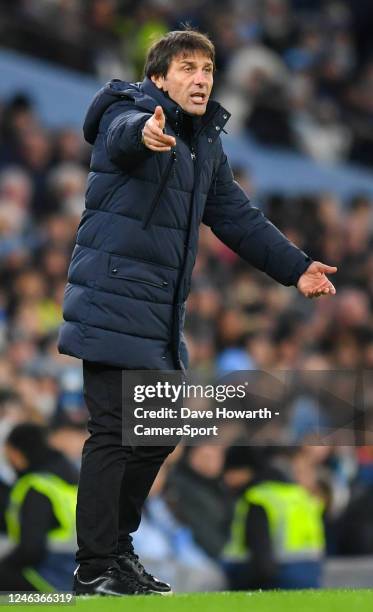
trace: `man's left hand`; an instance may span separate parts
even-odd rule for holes
[[[336,294],[336,289],[326,276],[326,274],[333,274],[337,271],[336,267],[327,265],[317,261],[312,263],[304,273],[300,277],[297,284],[297,288],[301,294],[308,298],[312,298],[327,294],[334,295]]]

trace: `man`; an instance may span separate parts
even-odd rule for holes
[[[312,495],[302,486],[292,480],[295,462],[300,449],[294,448],[280,448],[270,447],[265,454],[261,448],[233,446],[227,451],[224,473],[225,482],[237,499],[231,527],[231,534],[223,552],[223,562],[230,590],[319,588],[321,584],[323,558],[325,550],[325,539],[322,515],[324,509],[322,500]]]
[[[230,516],[230,509],[227,503],[227,491],[222,479],[222,467],[224,459],[223,447],[204,440],[197,446],[185,447],[181,459],[170,472],[165,489],[165,496],[175,515],[185,525],[191,529],[195,542],[213,559],[218,558],[226,540]]]
[[[311,260],[291,243],[252,205],[234,180],[219,137],[230,114],[217,103],[209,100],[213,83],[214,46],[206,36],[192,30],[169,32],[151,47],[147,56],[144,82],[133,84],[113,80],[96,95],[84,123],[85,139],[94,145],[86,197],[86,207],[80,223],[68,277],[64,305],[64,323],[59,336],[59,351],[83,359],[85,399],[90,413],[89,429],[91,434],[84,446],[77,504],[78,562],[75,584],[76,592],[137,592],[137,585],[152,591],[165,592],[170,588],[147,574],[134,553],[130,535],[139,525],[142,506],[160,466],[172,447],[127,447],[121,445],[121,369],[184,370],[188,367],[187,349],[183,337],[185,307],[197,250],[199,224],[202,220],[225,243],[249,262],[285,285],[296,285],[301,294],[312,297],[336,291],[324,273],[337,270]]]
[[[14,546],[6,556],[0,560],[0,584],[2,590],[15,591],[35,591],[50,592],[56,590],[69,590],[71,582],[71,574],[74,568],[74,552],[76,547],[75,514],[78,474],[63,454],[48,445],[45,428],[29,422],[16,426],[10,433],[5,444],[5,456],[17,474],[17,479],[9,493],[4,516],[6,533]]]

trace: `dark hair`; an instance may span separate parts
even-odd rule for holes
[[[44,462],[50,450],[47,440],[47,430],[44,426],[33,423],[26,422],[18,425],[13,428],[6,439],[6,443],[22,452],[27,459],[31,467],[37,467]]]
[[[201,33],[188,27],[187,29],[178,31],[171,31],[153,43],[148,51],[147,57],[145,62],[144,73],[146,77],[157,76],[166,76],[170,65],[173,58],[181,54],[193,53],[198,51],[209,57],[212,61],[215,69],[215,50],[214,45],[207,35]]]
[[[224,471],[227,471],[231,469],[250,468],[257,470],[262,469],[266,462],[266,458],[262,448],[253,446],[246,446],[234,445],[230,447],[226,450],[224,465]],[[238,439],[235,444],[239,441]]]

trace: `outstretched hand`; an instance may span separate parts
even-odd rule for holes
[[[309,298],[320,297],[318,296],[330,294],[335,296],[336,290],[334,286],[327,277],[326,274],[333,274],[337,271],[336,267],[327,265],[317,261],[312,263],[304,273],[300,277],[297,284],[297,288],[302,295]]]
[[[165,127],[165,116],[162,107],[158,105],[155,109],[154,113],[146,122],[142,131],[142,141],[151,151],[159,152],[170,151],[172,146],[176,146],[176,141],[174,137],[166,134],[163,131]]]

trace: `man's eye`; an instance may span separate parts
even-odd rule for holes
[[[191,71],[191,67],[190,66],[186,66],[184,69],[185,71],[190,72]]]

